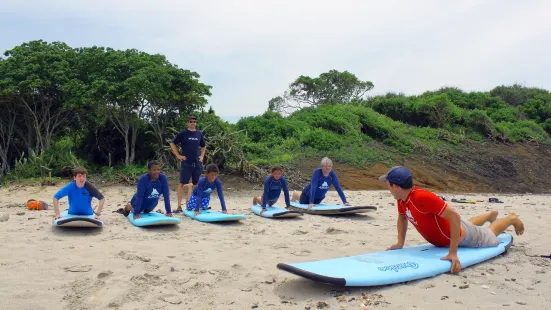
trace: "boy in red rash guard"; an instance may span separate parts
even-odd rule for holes
[[[438,247],[449,247],[449,254],[441,259],[452,261],[451,272],[456,273],[461,272],[461,265],[457,255],[457,247],[469,247],[473,248],[498,246],[499,242],[497,236],[510,226],[514,226],[517,235],[522,235],[524,231],[524,224],[515,213],[511,212],[504,218],[497,220],[498,211],[495,210],[472,218],[467,221],[463,220],[457,212],[437,195],[413,185],[413,177],[408,169],[401,166],[391,168],[386,175],[381,176],[379,180],[385,182],[390,192],[397,201],[399,215],[397,224],[398,232],[398,242],[386,250],[401,249],[404,245],[408,222],[412,223],[420,234],[430,243]],[[491,223],[489,227],[482,227],[487,222]]]

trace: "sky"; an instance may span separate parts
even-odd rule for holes
[[[551,1],[468,0],[458,1],[389,1],[262,0],[247,1],[221,0],[159,0],[153,1],[131,0],[72,0],[27,1],[3,0],[0,9],[0,51],[5,51],[30,40],[62,41],[73,47],[101,46],[122,49],[134,48],[153,54],[162,54],[179,67],[198,72],[201,76],[200,81],[213,87],[209,103],[219,116],[234,123],[240,116],[258,115],[266,111],[270,99],[283,93],[300,74],[315,77],[332,69],[351,72],[361,80],[374,82],[375,87],[367,95],[374,95],[392,92],[414,95],[446,86],[458,87],[466,91],[488,91],[497,86],[518,83],[527,86],[551,89]]]

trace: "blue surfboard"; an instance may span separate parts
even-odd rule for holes
[[[62,218],[54,220],[53,225],[59,227],[103,227],[104,223],[100,220],[96,219],[94,214],[90,215],[77,215],[69,214],[67,209],[60,214]]]
[[[326,260],[289,264],[278,263],[277,268],[317,282],[342,286],[373,286],[386,285],[432,277],[450,271],[452,261],[440,260],[449,253],[449,248],[441,248],[427,243],[396,250],[384,251],[361,255]],[[480,263],[506,252],[513,242],[513,236],[504,233],[497,236],[500,242],[498,246],[486,248],[458,248],[458,257],[463,268]]]
[[[170,217],[160,213],[156,212],[145,213],[141,213],[141,218],[135,220],[132,212],[131,211],[127,217],[130,222],[134,225],[140,227],[150,226],[171,225],[175,225],[180,223],[182,221],[177,217]]]
[[[195,211],[191,210],[184,210],[184,215],[192,219],[203,222],[218,222],[237,221],[246,219],[246,215],[234,214],[225,214],[221,212],[210,210],[201,210],[199,215],[195,217]]]
[[[277,205],[269,206],[266,207],[266,210],[261,216],[260,213],[262,210],[262,208],[259,204],[251,206],[251,210],[257,215],[264,217],[271,218],[289,218],[293,217],[302,216],[303,212],[299,211],[289,210],[285,208],[278,207]]]
[[[291,202],[291,208],[295,210],[310,214],[329,215],[349,214],[360,213],[364,213],[378,210],[376,206],[348,206],[332,204],[326,204],[322,203],[316,205],[309,210],[308,210],[308,204],[301,204],[298,202]]]

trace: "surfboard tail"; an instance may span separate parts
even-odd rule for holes
[[[346,279],[342,278],[329,277],[313,273],[287,264],[279,263],[277,266],[278,269],[291,273],[296,275],[316,282],[338,286],[346,286]]]

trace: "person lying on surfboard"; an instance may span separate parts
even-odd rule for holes
[[[515,213],[511,212],[504,218],[497,219],[498,211],[493,211],[465,220],[446,202],[435,194],[413,185],[413,178],[409,170],[401,165],[390,169],[386,175],[381,176],[379,180],[385,182],[389,191],[396,200],[399,214],[397,226],[398,232],[398,242],[386,250],[401,249],[404,245],[408,223],[408,221],[412,223],[425,240],[437,247],[449,247],[449,254],[440,259],[452,261],[451,272],[456,273],[460,272],[462,267],[457,256],[457,247],[464,247],[472,248],[493,247],[499,245],[497,236],[506,230],[509,226],[513,225],[517,235],[522,235],[524,231],[524,224]],[[489,227],[482,227],[487,222],[491,223]]]
[[[167,217],[173,217],[170,204],[170,198],[169,194],[170,190],[166,175],[161,173],[161,166],[159,162],[154,160],[148,162],[148,173],[144,174],[139,178],[136,192],[125,207],[123,212],[124,216],[128,216],[130,212],[133,212],[133,218],[136,219],[142,218],[141,213],[151,213],[156,207],[160,197],[162,195],[164,199],[165,208]]]
[[[325,157],[321,161],[321,168],[315,169],[312,175],[311,182],[305,186],[300,195],[294,191],[292,201],[299,201],[300,204],[309,204],[307,209],[309,210],[317,204],[321,203],[332,184],[334,186],[345,206],[350,206],[341,187],[336,174],[332,169],[333,163],[329,158]]]
[[[216,189],[219,197],[222,208],[223,213],[227,213],[223,192],[222,188],[222,184],[221,180],[217,176],[219,172],[218,167],[214,164],[209,164],[206,168],[206,176],[202,177],[199,181],[197,185],[193,190],[192,194],[188,202],[186,207],[188,211],[195,210],[195,216],[200,215],[200,208],[203,210],[207,210],[210,202],[210,196],[212,192]]]
[[[59,200],[68,195],[68,200],[69,206],[68,213],[74,215],[89,215],[96,214],[95,218],[98,219],[102,212],[105,199],[102,193],[93,186],[90,182],[86,181],[87,171],[84,167],[78,167],[73,170],[73,181],[62,188],[54,195],[53,202],[55,213],[55,219],[61,218],[59,207]],[[93,198],[99,199],[99,205],[96,213],[91,204]]]
[[[278,200],[280,196],[282,190],[283,190],[286,204],[286,208],[290,208],[290,201],[289,197],[288,184],[284,176],[282,176],[283,172],[283,168],[280,166],[275,166],[271,168],[271,175],[267,177],[264,183],[264,191],[261,197],[255,196],[253,198],[253,206],[261,203],[262,210],[259,215],[262,215],[266,211],[267,205],[271,206],[275,204]]]

